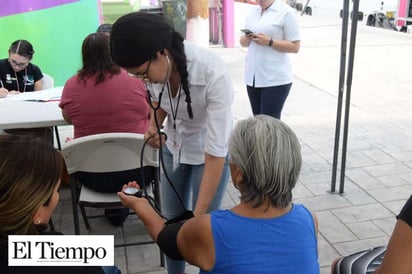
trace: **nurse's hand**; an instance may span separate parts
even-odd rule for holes
[[[166,140],[166,136],[163,134],[160,135],[160,139],[159,136],[157,128],[153,127],[149,127],[145,133],[144,136],[145,140],[148,139],[148,144],[153,147],[156,148],[160,148],[160,146],[164,145]]]

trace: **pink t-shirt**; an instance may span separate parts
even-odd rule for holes
[[[149,125],[150,115],[150,108],[147,102],[146,90],[143,82],[135,78],[131,77],[122,69],[120,74],[114,75],[110,78],[106,78],[104,82],[95,85],[95,77],[88,78],[85,86],[83,82],[79,82],[77,75],[70,78],[66,83],[63,90],[61,101],[59,105],[71,121],[74,127],[74,138],[102,133],[117,132],[144,133]]]

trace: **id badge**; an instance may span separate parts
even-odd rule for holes
[[[179,166],[181,153],[181,139],[180,135],[176,134],[176,132],[174,132],[172,138],[172,150],[171,150],[173,157],[173,171],[175,171],[178,166]]]

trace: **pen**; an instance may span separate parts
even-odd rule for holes
[[[0,79],[1,88],[5,87],[4,86],[2,80]]]

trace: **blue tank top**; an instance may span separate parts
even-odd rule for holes
[[[311,214],[303,205],[297,204],[293,204],[292,209],[286,214],[282,216],[268,219],[259,219],[244,217],[238,215],[229,210],[220,210],[211,213],[211,225],[215,249],[215,264],[213,268],[210,272],[200,271],[200,273],[230,273],[237,274],[241,273],[256,274],[262,273],[285,274],[319,274],[320,270],[318,260],[316,231],[313,218]]]

